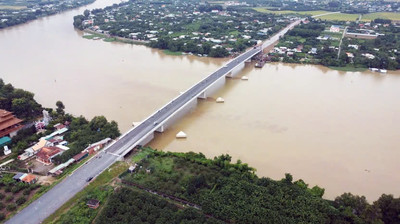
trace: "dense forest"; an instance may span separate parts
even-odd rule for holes
[[[232,163],[230,155],[222,155],[211,160],[205,158],[204,154],[188,153],[175,153],[154,151],[138,163],[138,170],[132,174],[128,174],[123,177],[124,181],[141,187],[133,189],[145,189],[153,191],[160,195],[169,195],[199,205],[202,212],[219,220],[232,223],[382,223],[400,223],[400,198],[395,198],[391,195],[382,195],[374,204],[369,204],[365,198],[347,193],[338,197],[333,201],[323,199],[324,189],[317,186],[310,188],[301,180],[293,181],[293,177],[289,173],[281,180],[277,181],[264,177],[260,178],[255,175],[254,169],[239,161]],[[140,218],[143,222],[156,223],[142,218],[146,215],[135,213],[136,206],[144,207],[127,201],[125,197],[137,198],[139,194],[128,190],[122,190],[124,197],[117,191],[104,209],[99,220],[101,224],[104,219],[109,223],[123,223],[123,220],[132,220]],[[151,212],[152,220],[156,220],[165,214]],[[143,212],[147,212],[151,209],[159,210],[150,205]],[[116,215],[120,210],[124,215]],[[140,200],[134,199],[130,202],[137,200],[138,204]]]
[[[103,211],[95,221],[98,224],[106,224],[113,223],[117,224],[133,223],[137,224],[144,223],[161,223],[159,224],[174,223],[212,224],[225,223],[213,218],[208,218],[199,210],[192,208],[179,209],[175,204],[171,203],[166,200],[142,191],[134,190],[127,188],[123,188],[117,190],[109,199]]]

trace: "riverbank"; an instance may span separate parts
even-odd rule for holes
[[[99,39],[103,39],[103,41],[108,42],[115,42],[113,41],[124,43],[140,45],[146,45],[150,42],[146,41],[143,41],[130,39],[116,36],[109,35],[93,31],[89,29],[88,29],[83,30],[83,31],[90,34],[91,35],[85,35],[85,33],[82,37],[86,39],[90,39],[94,40]]]

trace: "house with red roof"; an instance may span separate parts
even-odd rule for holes
[[[53,146],[51,147],[43,147],[36,155],[36,160],[44,164],[45,165],[50,165],[53,163],[52,159],[56,156],[61,154],[65,151],[57,147],[53,147]]]

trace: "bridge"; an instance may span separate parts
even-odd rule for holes
[[[90,177],[95,177],[107,169],[117,161],[122,159],[127,154],[137,145],[144,145],[151,141],[154,137],[154,132],[162,132],[169,126],[188,112],[197,105],[197,100],[206,98],[225,84],[225,77],[234,77],[244,66],[245,62],[261,52],[267,47],[271,46],[290,29],[299,24],[301,19],[292,23],[259,46],[250,49],[244,53],[226,63],[225,65],[191,87],[158,110],[139,124],[128,131],[124,134],[116,141],[101,152],[99,156],[93,157],[87,162],[66,178],[14,216],[5,223],[13,223],[36,224],[42,222],[87,185],[87,179]]]
[[[279,40],[280,36],[284,35],[288,30],[299,24],[301,20],[292,23],[269,39],[262,44],[251,49],[226,63],[225,65],[214,72],[169,102],[160,109],[151,115],[138,125],[134,127],[123,135],[120,138],[116,143],[107,149],[107,152],[111,153],[114,155],[123,157],[133,149],[136,145],[144,145],[151,141],[154,136],[154,132],[163,132],[178,119],[188,112],[194,107],[196,106],[198,98],[205,99],[216,91],[225,84],[225,77],[232,77],[239,73],[244,66],[246,62],[259,53]]]

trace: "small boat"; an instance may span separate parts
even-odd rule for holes
[[[257,68],[262,68],[264,66],[265,62],[261,61],[260,61],[256,63],[255,66]]]
[[[387,73],[387,70],[385,69],[380,69],[379,72],[382,73]]]
[[[370,71],[377,72],[380,70],[377,68],[370,68],[369,67]]]
[[[248,80],[248,77],[246,76],[244,76],[240,79],[243,80]]]

